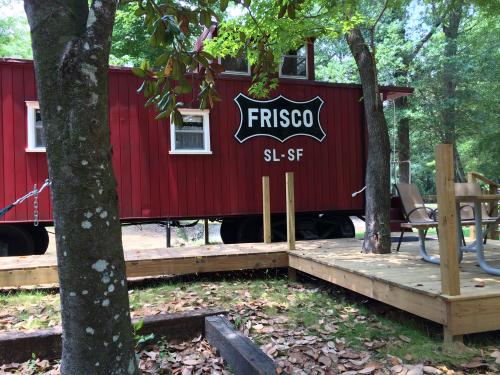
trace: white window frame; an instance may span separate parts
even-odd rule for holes
[[[171,116],[170,123],[170,149],[169,154],[178,155],[211,155],[212,153],[210,143],[210,133],[209,116],[210,110],[206,109],[205,110],[199,109],[184,108],[180,108],[179,111],[181,115],[185,115],[202,116],[203,120],[203,129],[204,149],[186,149],[176,150],[175,145],[175,135],[176,133],[175,124]]]
[[[27,146],[25,150],[27,152],[46,152],[46,147],[36,146],[36,133],[35,126],[36,120],[35,113],[37,109],[39,109],[39,101],[26,101],[27,113]]]
[[[233,75],[250,76],[251,74],[251,66],[249,61],[247,57],[247,71],[245,72],[236,71],[226,70],[223,71],[222,74]],[[222,64],[222,59],[220,56],[218,59],[218,62],[221,66]]]
[[[279,70],[279,78],[296,79],[309,79],[308,75],[309,69],[308,63],[309,63],[307,46],[305,44],[304,46],[300,47],[305,49],[305,54],[306,72],[305,76],[294,75],[290,75],[282,74],[282,69],[285,57],[299,57],[296,55],[282,55]]]

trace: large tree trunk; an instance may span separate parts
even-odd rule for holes
[[[456,91],[458,79],[456,71],[456,65],[455,60],[458,52],[457,41],[462,15],[463,1],[459,0],[454,3],[449,12],[446,22],[443,23],[443,31],[445,35],[444,61],[442,81],[443,87],[443,107],[441,111],[441,120],[443,128],[443,136],[442,143],[453,144],[455,165],[455,179],[462,182],[466,181],[465,175],[458,153],[456,142],[456,126],[459,118],[456,104],[457,100],[456,95]]]
[[[108,117],[108,60],[116,3],[112,0],[93,0],[90,9],[87,0],[58,1],[24,0],[31,31],[38,95],[46,138],[49,173],[52,183],[53,214],[55,226],[60,288],[63,340],[61,372],[65,374],[138,374],[135,356],[129,309],[115,179],[113,175]]]
[[[390,253],[391,248],[390,229],[390,145],[387,124],[384,116],[382,102],[379,94],[375,64],[372,54],[365,42],[359,28],[353,28],[345,37],[356,62],[361,79],[365,112],[368,132],[368,156],[366,172],[366,189],[365,193],[366,201],[365,221],[366,227],[363,248],[365,252],[382,253]]]
[[[410,146],[410,118],[406,115],[411,106],[408,98],[405,96],[395,100],[396,108],[403,114],[398,123],[398,132],[397,130],[398,144],[399,174],[399,181],[403,183],[409,183],[411,179]],[[395,77],[398,83],[405,85],[410,81],[409,76],[410,67],[422,48],[433,35],[442,21],[440,17],[436,17],[430,30],[416,43],[414,48],[410,51],[403,48],[398,51],[402,61],[402,66],[395,73]],[[404,23],[401,23],[398,32],[401,39],[407,43],[406,31],[404,27]],[[404,18],[404,9],[394,10],[398,14],[400,18]]]
[[[409,118],[407,116],[403,115],[398,122],[397,136],[398,140],[398,149],[397,151],[399,163],[399,182],[406,183],[410,183],[410,165],[410,140],[409,136],[410,122]],[[404,115],[409,108],[408,98],[405,96],[396,99],[396,106]]]

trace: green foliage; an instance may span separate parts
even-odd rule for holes
[[[161,53],[158,49],[154,48],[150,45],[148,34],[144,32],[143,19],[135,14],[138,8],[138,3],[124,3],[119,6],[117,10],[113,31],[112,47],[110,57],[110,63],[118,66],[129,65],[138,65],[145,59],[154,61]]]
[[[201,82],[198,97],[198,105],[203,108],[212,107],[219,98],[215,88],[214,76],[221,71],[220,65],[215,61],[213,56],[195,45],[193,49],[193,39],[199,35],[199,25],[211,28],[212,20],[218,17],[213,8],[216,0],[206,1],[202,0],[182,3],[170,2],[163,3],[152,0],[140,1],[134,12],[135,16],[143,19],[144,26],[150,34],[149,41],[152,47],[161,52],[155,59],[144,59],[140,66],[134,69],[134,73],[145,80],[139,89],[148,98],[147,105],[155,104],[159,113],[156,118],[161,119],[171,115],[176,123],[182,124],[182,117],[177,109],[184,104],[178,101],[179,95],[188,94],[193,90],[192,83],[186,78],[186,74],[192,72],[196,74]]]
[[[28,59],[32,58],[31,43],[28,24],[25,17],[0,17],[0,57],[24,58]]]
[[[138,332],[143,328],[144,324],[144,320],[138,320],[133,324],[133,328],[134,338],[136,342],[136,350],[141,350],[142,347],[154,340],[155,336],[153,333],[152,333],[148,335],[142,335]]]
[[[500,129],[497,122],[500,116],[498,92],[500,85],[498,77],[500,76],[498,40],[500,35],[499,14],[490,14],[480,11],[473,11],[462,25],[457,41],[458,53],[455,57],[447,60],[443,53],[444,45],[444,34],[440,31],[431,39],[413,68],[412,83],[416,90],[412,98],[412,109],[410,115],[412,123],[411,141],[412,145],[412,158],[418,178],[422,183],[424,192],[429,184],[425,181],[432,177],[432,169],[428,163],[434,159],[434,146],[443,140],[443,132],[441,112],[444,107],[453,104],[458,114],[454,129],[457,141],[457,145],[465,171],[477,171],[497,181],[500,179],[500,163],[497,140],[500,136]],[[444,63],[451,64],[457,78],[457,93],[453,101],[447,97],[441,84]]]

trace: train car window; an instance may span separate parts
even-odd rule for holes
[[[294,78],[307,79],[307,64],[306,49],[303,45],[302,47],[295,51],[291,51],[287,54],[282,56],[282,59],[280,67],[280,77],[289,78]]]
[[[45,152],[46,148],[45,138],[39,105],[38,101],[26,101],[27,111],[27,143],[26,152]]]
[[[180,109],[183,120],[183,124],[175,124],[172,120],[170,125],[171,133],[171,147],[170,154],[211,154],[210,141],[209,116],[209,110],[191,109]]]
[[[227,57],[221,58],[219,62],[225,69],[223,73],[227,74],[250,75],[250,64],[245,56],[238,57],[234,57],[228,56]]]

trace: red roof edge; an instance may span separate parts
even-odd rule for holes
[[[408,96],[414,92],[414,89],[410,87],[388,86],[381,86],[380,89],[384,100],[394,100],[400,97]]]

